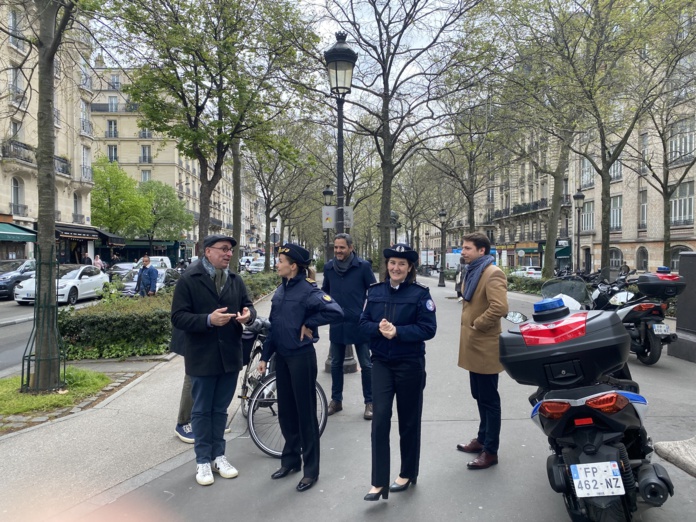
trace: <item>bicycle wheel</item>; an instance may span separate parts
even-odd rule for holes
[[[262,379],[263,376],[258,372],[258,365],[261,359],[262,351],[262,345],[258,341],[254,346],[244,376],[244,380],[242,384],[241,409],[243,416],[247,418],[250,398],[254,390]]]
[[[249,400],[248,426],[250,435],[255,444],[267,455],[280,458],[285,442],[278,420],[276,377],[274,373],[268,375],[254,391]],[[322,435],[326,426],[328,417],[328,406],[326,396],[320,385],[316,382],[317,406],[317,416],[320,436]]]

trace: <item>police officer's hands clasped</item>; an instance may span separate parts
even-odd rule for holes
[[[379,324],[379,331],[382,335],[388,339],[393,339],[396,335],[396,326],[391,323],[385,319],[382,319]]]

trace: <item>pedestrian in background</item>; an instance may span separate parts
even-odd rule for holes
[[[332,385],[331,400],[328,409],[328,416],[342,410],[344,375],[343,369],[347,345],[354,345],[361,371],[362,388],[365,407],[363,415],[364,419],[371,421],[373,414],[371,376],[372,368],[368,339],[359,328],[360,315],[363,309],[367,288],[376,281],[371,265],[354,254],[352,237],[346,233],[338,233],[334,240],[334,258],[325,265],[322,290],[331,296],[343,309],[343,320],[330,324],[330,345]]]
[[[292,472],[298,472],[304,462],[303,477],[295,489],[301,492],[310,489],[319,478],[320,451],[316,399],[317,360],[314,344],[318,338],[318,327],[343,319],[343,313],[336,301],[319,289],[314,281],[314,271],[309,266],[311,258],[309,252],[298,244],[286,243],[279,251],[277,271],[282,280],[273,297],[269,320],[271,325],[258,368],[260,373],[264,374],[269,360],[274,353],[278,401],[278,419],[285,442],[281,458],[281,467],[271,475],[272,480],[283,478]]]
[[[457,444],[457,450],[477,454],[476,458],[467,464],[468,469],[476,470],[485,469],[498,463],[498,454],[501,423],[501,404],[498,388],[499,373],[504,370],[499,360],[499,338],[501,331],[501,320],[508,312],[507,289],[507,280],[503,271],[493,264],[494,259],[490,254],[491,245],[487,235],[480,233],[473,233],[463,237],[462,255],[467,263],[462,289],[464,302],[461,319],[461,333],[458,365],[469,371],[471,394],[477,403],[480,419],[477,436],[467,443]]]
[[[87,252],[84,252],[83,255],[82,264],[87,265],[93,265],[93,261],[92,260]]]
[[[142,264],[138,274],[138,279],[136,285],[136,293],[139,293],[141,297],[155,295],[157,288],[158,270],[150,265],[150,260],[149,255],[145,254],[143,257]]]
[[[183,333],[181,340],[184,350],[186,374],[190,377],[193,402],[191,418],[196,458],[196,480],[201,485],[209,485],[214,482],[213,471],[225,478],[235,478],[239,473],[226,458],[224,432],[227,420],[227,411],[235,391],[239,371],[242,367],[242,348],[241,337],[244,325],[255,321],[256,313],[242,278],[228,269],[232,250],[237,243],[234,238],[222,235],[212,235],[204,238],[204,257],[182,275],[175,287],[171,315],[172,325]]]
[[[100,256],[99,255],[95,255],[93,265],[103,271],[104,269],[104,264],[100,258]]]
[[[419,471],[423,393],[426,379],[425,362],[425,341],[434,338],[437,328],[434,303],[426,286],[416,282],[417,253],[407,244],[399,243],[383,251],[387,264],[387,276],[384,282],[374,284],[369,288],[364,310],[361,316],[360,327],[365,334],[369,335],[373,366],[372,381],[373,385],[372,456],[372,487],[364,499],[368,501],[374,501],[388,497],[389,492],[401,492],[407,490],[410,484],[416,484]],[[396,401],[399,428],[401,464],[399,475],[389,487],[390,463],[390,446],[389,441],[394,397]]]

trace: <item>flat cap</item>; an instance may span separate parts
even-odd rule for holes
[[[232,247],[234,247],[237,245],[237,241],[233,237],[220,234],[213,234],[205,237],[203,244],[204,248],[211,247],[220,241],[226,241],[230,242]]]

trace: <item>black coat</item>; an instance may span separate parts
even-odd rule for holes
[[[182,276],[175,287],[171,316],[173,326],[183,332],[177,340],[177,345],[183,346],[186,374],[193,376],[209,376],[242,370],[242,350],[241,335],[244,328],[234,318],[222,327],[207,326],[208,316],[216,309],[227,307],[227,313],[240,313],[245,306],[251,310],[250,323],[256,318],[256,313],[242,278],[232,272],[228,272],[228,278],[219,297],[212,281],[201,262],[187,270]]]

